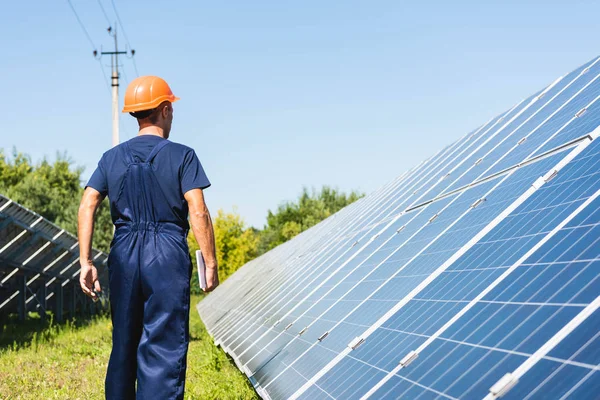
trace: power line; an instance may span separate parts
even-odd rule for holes
[[[124,64],[121,64],[121,72],[122,72],[124,76],[125,86],[127,86],[129,82],[129,80],[124,67]]]
[[[104,68],[100,59],[98,59],[99,64],[104,78],[104,82],[105,82],[107,90],[109,93],[110,95],[110,85],[109,87],[108,79],[105,72]]]
[[[131,49],[131,46],[127,35],[123,24],[116,7],[114,0],[110,0],[117,19],[117,21],[120,27],[126,42],[128,48]],[[134,55],[135,54],[134,50],[131,50],[132,56],[133,57],[131,57],[136,74],[139,78],[139,74],[136,62]]]
[[[137,77],[139,77],[140,76],[138,70],[136,62],[134,57],[132,57],[132,58],[134,69],[136,73]]]
[[[126,34],[125,29],[123,25],[118,12],[115,5],[114,0],[111,0],[112,6],[114,10],[117,20],[121,28],[123,35],[124,36],[128,46],[130,43]]]
[[[81,20],[70,0],[67,0],[67,4],[68,3],[78,22],[84,33],[92,46],[93,49],[97,49],[87,30]]]
[[[101,2],[101,0],[97,0],[97,1],[108,24],[110,27],[111,23],[110,20]]]
[[[78,22],[82,30],[95,51],[96,47],[80,17],[79,16],[70,0],[67,0],[67,4],[68,3]],[[107,76],[100,60],[97,61],[99,61],[99,65],[101,69],[108,92],[110,93],[110,89]],[[99,3],[106,17],[106,14],[103,8],[99,1]]]
[[[105,9],[102,4],[101,0],[96,0],[100,7],[105,18],[109,24],[108,32],[114,39],[115,50],[110,52],[104,51],[98,52],[94,43],[86,28],[70,0],[67,1],[81,28],[87,38],[93,49],[93,56],[99,61],[99,65],[109,92],[112,92],[112,101],[113,105],[112,109],[113,119],[113,147],[119,143],[119,130],[120,124],[118,110],[118,96],[119,76],[118,67],[119,69],[118,58],[119,54],[127,55],[127,51],[119,51],[117,43],[117,26],[112,27]],[[103,66],[100,59],[104,55],[111,55],[112,72],[110,88],[108,85],[108,80]],[[114,0],[111,1],[118,23],[121,27],[126,40],[129,45],[129,42],[114,3]],[[135,52],[132,48],[131,52],[132,58]]]

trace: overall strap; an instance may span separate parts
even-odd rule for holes
[[[124,142],[124,145],[125,157],[128,164],[132,164],[136,162],[135,161],[132,153],[130,148],[128,142]]]
[[[169,144],[169,140],[165,139],[161,141],[153,148],[146,161],[147,163],[151,163],[158,152],[168,144]]]

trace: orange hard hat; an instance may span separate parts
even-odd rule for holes
[[[180,100],[172,92],[166,81],[159,77],[155,76],[143,76],[137,78],[130,82],[125,92],[123,113],[130,112],[135,112],[153,109],[157,107],[164,101],[174,102]]]

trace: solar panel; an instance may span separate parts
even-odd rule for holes
[[[33,212],[0,194],[0,316],[6,316],[11,313],[18,313],[20,319],[24,319],[27,311],[40,311],[53,310],[57,320],[61,321],[66,313],[91,312],[104,305],[92,303],[84,297],[79,286],[79,251],[76,237]],[[92,256],[99,273],[99,279],[103,289],[102,298],[108,294],[107,255],[93,248]],[[42,311],[41,316],[46,316]]]
[[[596,398],[599,391],[600,335],[600,225],[600,144],[599,137],[600,58],[596,58],[476,129],[399,178],[282,245],[245,265],[197,306],[209,332],[245,372],[263,398],[282,399],[451,398]]]

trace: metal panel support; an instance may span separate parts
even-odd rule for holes
[[[39,313],[41,321],[44,322],[46,321],[46,312],[47,306],[46,308],[47,302],[46,297],[47,295],[46,278],[43,278],[41,284],[39,291],[38,305],[39,307]]]
[[[19,282],[18,305],[18,313],[20,321],[24,321],[26,314],[26,296],[27,286],[26,284],[27,280],[26,275],[24,272],[19,278]]]
[[[55,301],[56,306],[55,310],[56,314],[56,319],[59,323],[63,322],[64,318],[63,309],[63,304],[64,300],[63,295],[63,288],[59,281],[54,285],[55,287]]]
[[[76,300],[77,293],[74,286],[75,285],[71,285],[71,296],[70,300],[69,305],[70,318],[72,319],[75,317],[76,305]]]

